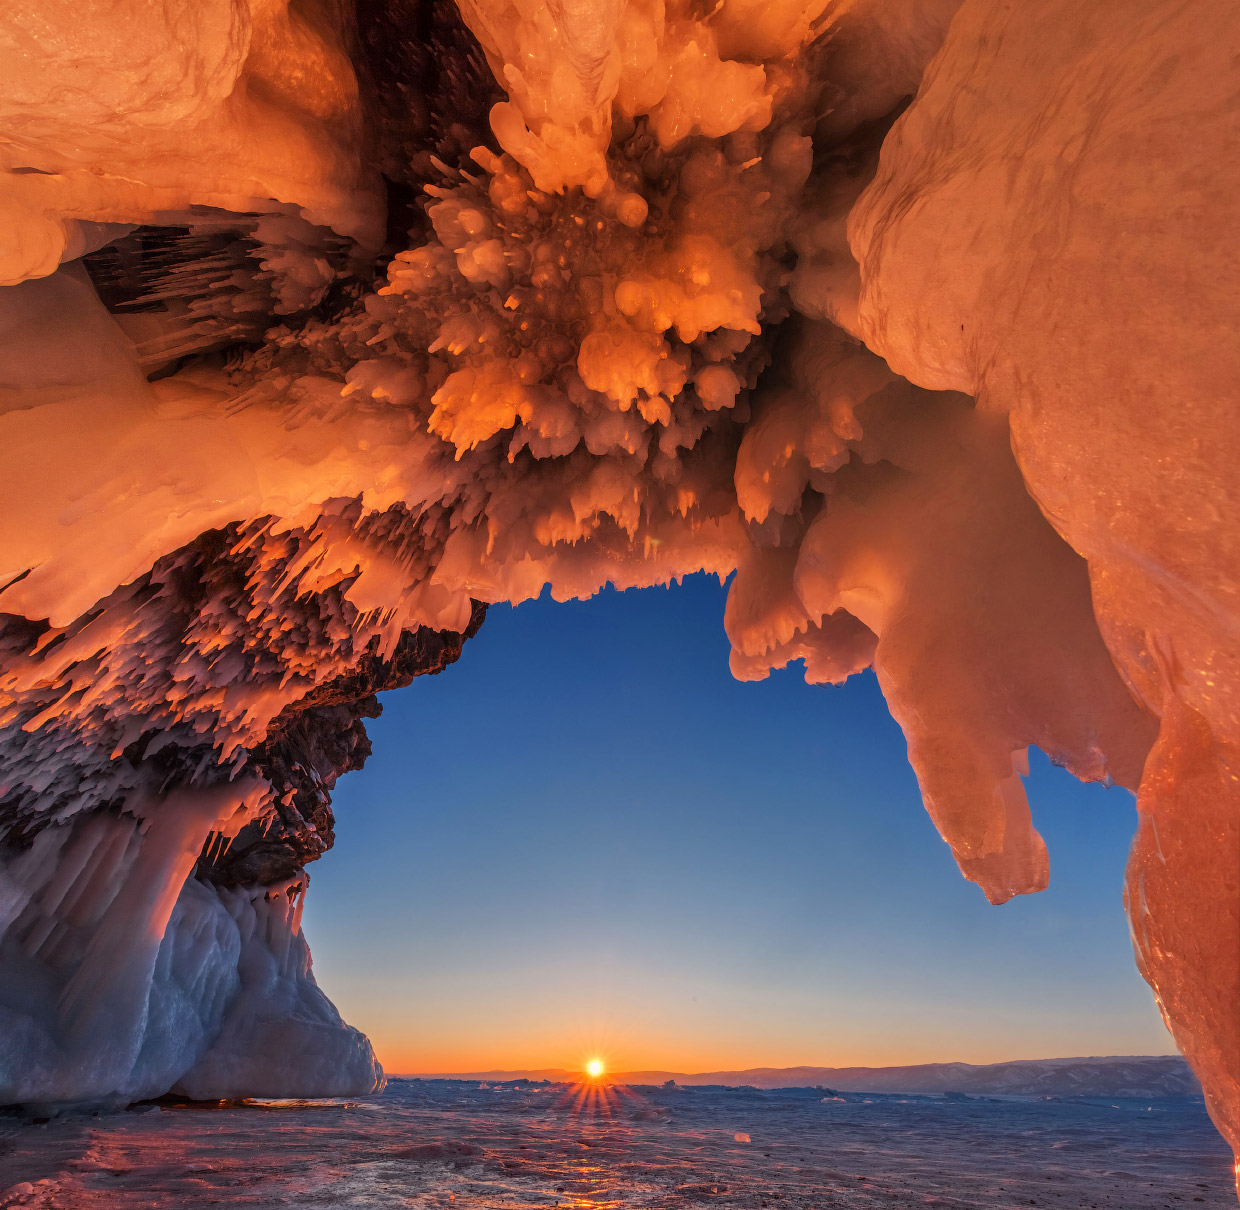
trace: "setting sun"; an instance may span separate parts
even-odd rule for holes
[[[593,1079],[599,1078],[604,1073],[604,1064],[601,1059],[595,1058],[588,1061],[586,1065],[586,1072],[589,1077]]]

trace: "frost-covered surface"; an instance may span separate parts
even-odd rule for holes
[[[943,1098],[826,1093],[820,1090],[616,1089],[589,1102],[572,1086],[490,1087],[444,1082],[392,1082],[381,1097],[356,1101],[134,1113],[42,1126],[0,1126],[0,1206],[64,1210],[152,1210],[185,1206],[325,1206],[334,1210],[453,1206],[454,1210],[532,1210],[557,1206],[588,1210],[782,1206],[871,1210],[1121,1207],[1125,1210],[1160,1210],[1179,1205],[1232,1206],[1229,1154],[1197,1101],[1119,1099],[949,1101]]]
[[[797,658],[817,683],[872,665],[908,743],[928,809],[964,871],[994,903],[1047,885],[1049,866],[1020,782],[1030,744],[1081,776],[1139,787],[1140,827],[1127,892],[1139,960],[1224,1132],[1240,1149],[1240,770],[1240,530],[1237,526],[1235,155],[1237,9],[1218,0],[1142,0],[1134,5],[880,0],[523,0],[401,3],[133,0],[101,7],[22,0],[0,22],[0,352],[0,827],[5,847],[3,987],[63,1061],[4,1073],[31,1100],[95,1096],[83,1005],[115,1017],[116,1096],[140,1078],[150,970],[187,876],[222,891],[282,886],[330,844],[330,784],[365,756],[360,727],[377,684],[449,663],[486,603],[659,583],[700,569],[734,577],[725,619],[736,676],[758,677]],[[264,1045],[263,1010],[244,994],[240,948],[236,1035],[251,1054]],[[203,1089],[260,1080],[260,1069],[215,1051]],[[278,979],[268,985],[289,1013],[320,1012]],[[216,1045],[190,1008],[179,1045]],[[400,662],[434,635],[453,652]],[[201,995],[220,985],[202,947]]]

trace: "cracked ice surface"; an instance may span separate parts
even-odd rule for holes
[[[172,1205],[244,1205],[264,1210],[290,1204],[344,1208],[484,1206],[505,1210],[566,1206],[584,1210],[658,1210],[791,1205],[876,1210],[939,1207],[945,1210],[999,1210],[1021,1205],[1159,1210],[1180,1202],[1219,1210],[1232,1204],[1229,1155],[1198,1103],[1175,1100],[946,1101],[940,1097],[847,1093],[832,1098],[815,1089],[612,1089],[601,1103],[566,1085],[480,1088],[476,1083],[393,1081],[384,1095],[374,1099],[116,1114],[87,1123],[65,1121],[9,1134],[0,1162],[0,1207],[45,1210],[161,1210]]]

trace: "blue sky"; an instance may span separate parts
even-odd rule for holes
[[[389,1072],[571,1066],[600,1050],[614,1069],[870,1064],[1173,1052],[1149,991],[1136,972],[1121,903],[1122,872],[1136,817],[1129,793],[1081,785],[1034,753],[1028,796],[1051,855],[1051,889],[995,908],[961,876],[922,808],[903,742],[870,673],[839,688],[805,686],[797,666],[756,684],[731,679],[722,624],[724,588],[702,575],[676,588],[603,594],[588,602],[495,606],[456,666],[383,698],[384,717],[369,724],[375,755],[336,786],[337,847],[313,867],[305,921],[318,979],[349,1021],[369,1034]]]

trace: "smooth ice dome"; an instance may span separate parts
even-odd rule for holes
[[[331,785],[365,760],[376,694],[454,661],[490,603],[663,583],[701,569],[732,579],[725,620],[735,676],[755,679],[800,658],[811,682],[837,682],[871,665],[906,737],[928,810],[964,872],[994,903],[1045,887],[1051,858],[1031,823],[1021,779],[1032,744],[1081,777],[1135,788],[1140,819],[1126,890],[1137,958],[1228,1142],[1240,1150],[1240,427],[1237,418],[1237,11],[1220,0],[1139,0],[1126,6],[990,0],[722,0],[481,0],[362,3],[130,0],[102,8],[24,0],[0,17],[0,1103],[91,1105],[179,1090],[195,1097],[332,1095],[370,1090],[383,1080],[370,1048],[315,986],[299,921],[308,864],[332,845]]]

